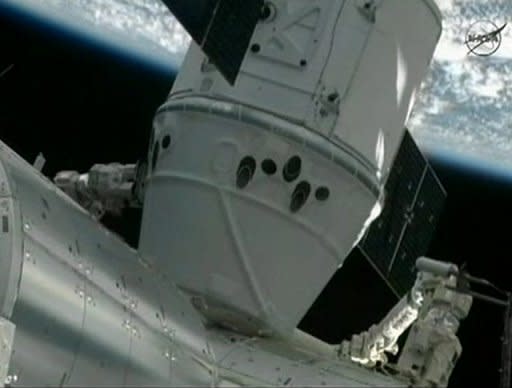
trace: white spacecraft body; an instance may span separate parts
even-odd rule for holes
[[[443,277],[426,278],[430,287],[415,287],[379,325],[339,346],[331,346],[297,330],[296,325],[378,213],[384,199],[383,186],[402,137],[413,96],[429,64],[441,30],[440,14],[431,0],[388,0],[376,1],[338,0],[275,0],[268,3],[264,21],[258,24],[234,87],[229,85],[196,45],[192,46],[169,98],[156,114],[145,187],[142,227],[138,251],[133,250],[97,222],[97,214],[85,210],[0,141],[0,385],[17,386],[290,386],[409,386],[412,382],[444,385],[461,349],[454,333],[471,303],[445,291]],[[121,180],[134,174],[133,166],[95,166],[93,175],[61,174],[57,183],[73,197],[83,189],[88,204],[98,211],[116,210],[131,190]],[[404,366],[392,377],[358,364],[380,360],[384,351],[393,350],[397,337],[419,316],[424,326],[406,346]],[[425,297],[440,315],[455,310],[450,329],[440,320],[429,321],[430,309],[421,309]],[[443,343],[442,356],[450,356],[452,364],[431,364],[439,360],[437,344]],[[422,370],[431,374],[426,380],[416,371],[423,362]],[[104,208],[100,196],[114,196]]]
[[[155,118],[139,248],[140,253],[176,281],[177,285],[194,297],[203,312],[226,326],[250,332],[290,334],[371,222],[379,213],[383,183],[404,132],[404,124],[411,109],[414,94],[427,70],[442,29],[440,13],[433,1],[273,0],[267,20],[257,25],[235,86],[231,86],[208,60],[197,45],[192,44],[167,101],[158,111]]]

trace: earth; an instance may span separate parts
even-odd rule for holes
[[[436,0],[443,14],[443,33],[429,71],[416,97],[416,102],[407,125],[423,150],[428,153],[473,165],[480,168],[512,176],[512,116],[510,112],[512,101],[512,26],[506,26],[502,32],[502,44],[492,56],[478,56],[470,52],[465,44],[466,35],[474,23],[488,20],[498,26],[505,24],[512,16],[512,3],[508,0]],[[126,51],[162,66],[178,68],[190,42],[190,38],[166,7],[157,0],[2,0],[6,4],[39,16],[50,22],[87,36],[92,39],[120,50]]]

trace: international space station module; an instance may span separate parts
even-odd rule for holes
[[[432,0],[182,0],[164,1],[194,39],[167,101],[156,111],[147,159],[132,165],[96,165],[87,173],[61,171],[52,182],[0,142],[0,383],[11,386],[321,386],[445,386],[462,349],[455,332],[470,308],[472,297],[454,292],[458,273],[457,266],[424,258],[446,194],[405,127],[416,93],[429,65],[442,29],[440,12]],[[360,249],[401,299],[380,323],[340,344],[330,345],[299,331],[296,326],[352,249]],[[144,208],[138,250],[133,250],[97,221],[106,212],[118,212],[126,205]],[[387,353],[398,353],[397,338],[413,326],[397,361],[388,363]]]

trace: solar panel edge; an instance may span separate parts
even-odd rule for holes
[[[426,254],[435,231],[435,224],[439,219],[446,196],[446,192],[439,179],[423,154],[419,149],[407,129],[403,134],[402,142],[396,153],[392,167],[385,184],[386,197],[381,214],[372,224],[359,244],[359,248],[364,255],[397,296],[404,293],[413,285],[415,279],[415,262],[417,258]],[[427,206],[431,199],[433,205]],[[425,194],[430,198],[424,199]]]

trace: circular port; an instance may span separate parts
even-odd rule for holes
[[[290,210],[294,213],[301,209],[308,199],[311,191],[311,185],[305,181],[301,181],[296,187],[292,195],[290,206]]]
[[[171,136],[169,135],[165,135],[162,140],[162,147],[163,149],[167,149],[170,146],[171,142]]]
[[[271,159],[266,159],[261,163],[261,167],[264,173],[268,175],[273,175],[275,174],[277,170],[277,166],[275,162]]]
[[[269,22],[275,19],[276,13],[276,8],[273,4],[269,2],[265,2],[261,10],[260,20],[264,22]]]
[[[242,159],[237,170],[236,183],[237,187],[241,189],[246,187],[252,178],[254,174],[256,167],[256,162],[254,158],[250,156],[247,156]]]
[[[283,177],[286,182],[291,182],[298,178],[300,174],[301,170],[301,166],[302,162],[300,157],[298,156],[292,156],[287,162],[284,166],[283,169]]]
[[[330,194],[330,190],[327,187],[323,186],[316,189],[315,196],[318,201],[325,201],[329,198]]]

